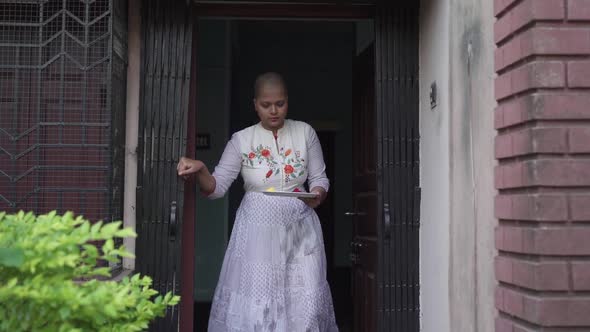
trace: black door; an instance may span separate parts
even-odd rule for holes
[[[153,0],[141,2],[142,12],[141,83],[138,160],[137,216],[136,271],[153,277],[153,287],[161,293],[172,292],[176,295],[180,294],[181,231],[183,218],[184,183],[176,176],[176,166],[180,157],[186,153],[187,122],[191,60],[192,27],[191,14],[186,1],[165,1]],[[150,331],[174,331],[178,329],[179,318],[178,306],[168,310],[166,316],[153,322],[150,327]]]
[[[378,4],[375,26],[375,79],[377,162],[377,208],[378,260],[377,319],[379,331],[396,331],[411,332],[419,330],[419,209],[420,195],[419,180],[418,71],[418,1],[396,2],[383,1]]]
[[[377,285],[377,253],[379,245],[378,236],[376,158],[375,139],[376,141],[375,120],[374,67],[374,46],[370,46],[354,59],[353,76],[353,162],[353,210],[346,213],[348,218],[352,218],[353,228],[353,235],[351,245],[352,275],[352,288],[354,319],[354,331],[362,331],[371,332],[376,331]]]

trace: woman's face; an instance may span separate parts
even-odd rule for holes
[[[261,87],[257,97],[254,100],[254,106],[263,127],[268,130],[277,130],[283,127],[288,109],[288,99],[282,86],[273,84],[266,84]]]

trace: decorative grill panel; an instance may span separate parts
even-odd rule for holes
[[[83,1],[79,0],[16,0],[0,2],[0,210],[9,211],[25,210],[40,213],[56,210],[63,212],[71,210],[92,220],[112,220],[122,218],[122,186],[124,131],[126,60],[126,48],[113,57],[113,7],[110,0]],[[126,20],[126,1],[117,1],[116,18],[118,22]],[[115,38],[120,42],[126,38],[126,32],[119,32]],[[112,93],[115,85],[118,94],[114,99]]]

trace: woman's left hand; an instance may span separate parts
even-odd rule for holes
[[[327,195],[327,194],[324,188],[320,187],[315,187],[309,191],[312,193],[317,193],[318,195],[314,198],[301,198],[307,205],[314,209],[318,207],[324,200]]]

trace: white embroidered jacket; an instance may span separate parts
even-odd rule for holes
[[[292,120],[286,120],[284,126],[278,130],[276,138],[271,131],[264,129],[260,123],[244,129],[234,134],[226,146],[219,163],[215,168],[213,175],[216,180],[215,191],[207,196],[213,199],[223,197],[231,184],[240,172],[244,180],[246,191],[265,191],[271,188],[277,191],[303,191],[303,185],[307,179],[310,189],[319,186],[328,191],[329,183],[325,173],[325,165],[319,140],[314,129],[306,123]]]

